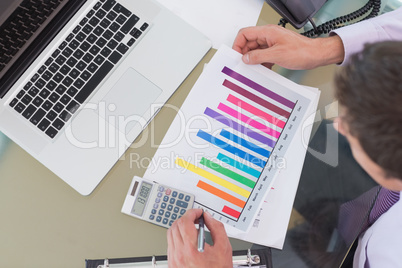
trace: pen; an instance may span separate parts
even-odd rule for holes
[[[204,252],[205,237],[204,222],[203,212],[200,218],[199,219],[199,225],[198,242],[198,251],[200,252]]]

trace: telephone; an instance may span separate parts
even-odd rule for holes
[[[362,17],[362,20],[377,16],[381,6],[381,0],[370,0],[361,8],[351,13],[328,21],[322,24],[317,26],[312,19],[315,14],[319,11],[328,0],[266,0],[267,3],[277,12],[283,17],[278,24],[285,27],[286,23],[289,23],[298,30],[302,27],[309,21],[314,28],[302,33],[304,35],[308,37],[316,37],[322,34],[326,34],[335,29],[345,26],[347,22],[353,21]]]

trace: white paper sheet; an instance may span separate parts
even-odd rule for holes
[[[307,89],[259,65],[252,66],[244,64],[241,60],[241,55],[227,47],[223,46],[217,52],[196,83],[165,136],[143,178],[156,181],[195,194],[198,207],[209,209],[214,213],[214,217],[224,223],[229,236],[255,243],[278,248],[282,248],[297,187],[303,162],[307,147],[303,141],[303,135],[308,140],[311,128],[305,128],[307,117],[314,118],[311,114],[316,109],[319,95],[319,91],[315,89]],[[264,177],[273,157],[266,159],[267,164],[260,168],[254,163],[247,162],[247,165],[259,171],[261,175],[255,179],[255,185],[248,197],[242,196],[243,191],[249,189],[239,182],[224,178],[226,184],[229,180],[232,184],[228,187],[207,178],[206,182],[227,193],[239,200],[246,200],[247,204],[240,206],[198,186],[203,177],[184,165],[190,164],[199,169],[217,175],[221,175],[212,168],[207,169],[200,159],[224,153],[223,148],[204,142],[198,135],[201,129],[213,134],[214,138],[222,139],[218,131],[222,130],[223,124],[217,120],[204,120],[207,110],[211,108],[223,112],[219,107],[224,103],[230,104],[228,94],[238,94],[222,86],[222,82],[228,79],[246,88],[246,84],[235,80],[234,76],[229,76],[222,71],[226,68],[231,68],[254,82],[267,85],[270,90],[286,100],[282,102],[267,98],[271,102],[286,110],[284,102],[294,100],[292,108],[287,108],[292,113],[286,118],[278,117],[286,121],[286,127],[282,127],[281,134],[277,138],[271,152],[272,156],[281,155],[279,147],[284,146],[284,152],[285,168],[274,167],[273,170],[280,170],[279,176],[275,175],[272,180],[265,181]],[[224,165],[221,161],[212,160],[230,170],[251,179],[243,170]],[[233,214],[224,212],[223,208],[234,208],[240,216],[229,218]],[[253,223],[259,211],[258,226],[243,228],[248,223]],[[248,91],[261,98],[265,97],[251,87]],[[273,113],[256,102],[251,102],[257,108]],[[267,144],[253,140],[258,147],[267,148]],[[176,161],[179,157],[187,164],[179,166]],[[237,146],[232,138],[227,138],[227,143]],[[248,125],[246,121],[234,118],[237,122]],[[256,153],[243,147],[241,148],[250,154]],[[245,110],[240,109],[241,113],[250,115]],[[229,187],[242,188],[234,191]],[[238,96],[247,102],[249,99]],[[257,132],[262,129],[252,128]],[[240,134],[232,128],[232,132]],[[290,138],[285,140],[288,133]],[[272,186],[274,190],[269,191]]]
[[[157,0],[164,6],[186,21],[191,25],[203,33],[212,41],[213,47],[217,49],[223,44],[231,47],[239,29],[250,26],[255,26],[262,8],[264,0],[204,0],[200,1],[192,0]]]
[[[318,104],[320,93],[316,88],[308,88],[317,94],[315,102],[312,106],[304,122],[303,127],[299,129],[297,136],[301,137],[303,141],[297,140],[293,141],[292,146],[288,152],[287,162],[289,168],[282,170],[277,177],[270,192],[261,207],[259,214],[256,219],[256,225],[251,228],[248,233],[238,233],[236,237],[242,240],[251,241],[254,243],[280,249],[282,249],[284,244],[288,225],[303,165],[314,119],[315,112]],[[232,228],[227,226],[227,229]]]

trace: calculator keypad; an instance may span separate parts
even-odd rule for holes
[[[152,209],[148,217],[148,220],[162,226],[169,227],[173,224],[174,220],[179,219],[187,210],[191,208],[193,203],[194,199],[191,195],[178,191],[162,185],[157,185],[157,192],[155,196],[150,200],[152,205]]]

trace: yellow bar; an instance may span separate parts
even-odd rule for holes
[[[180,158],[176,158],[176,159],[175,163],[184,168],[205,178],[213,182],[246,198],[250,197],[250,192],[240,187],[221,178],[207,171],[188,162]]]

